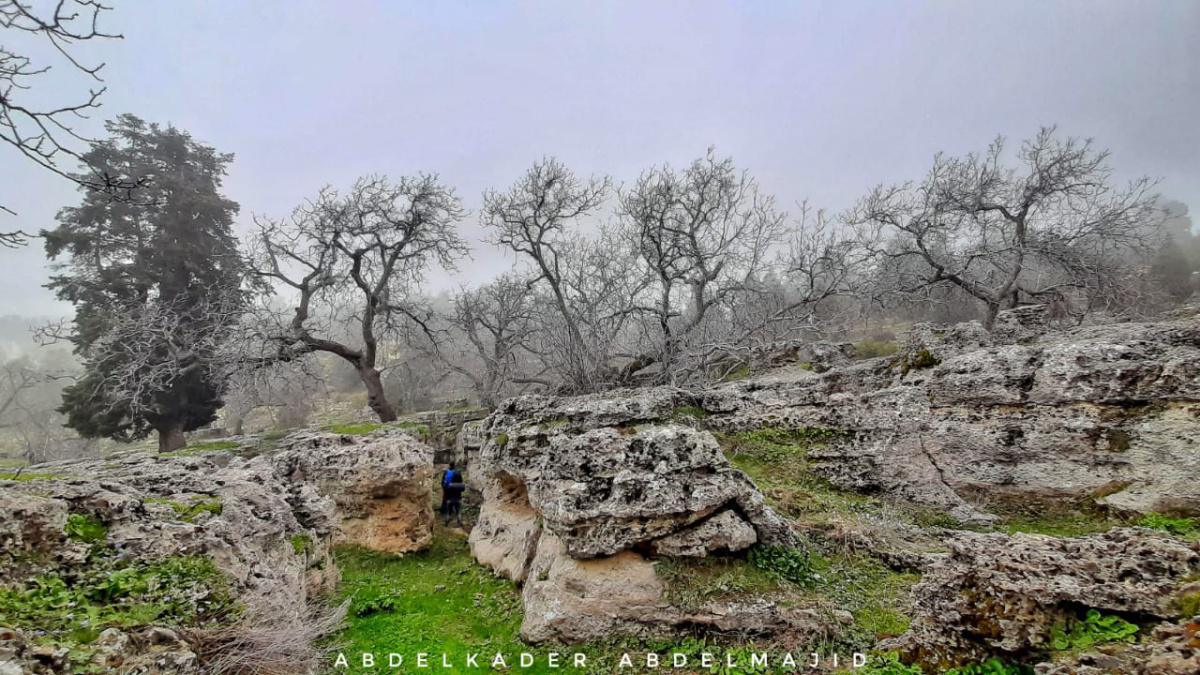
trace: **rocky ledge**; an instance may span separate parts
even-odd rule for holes
[[[0,481],[0,566],[7,572],[0,593],[13,605],[4,612],[19,624],[0,627],[0,673],[72,672],[88,667],[102,671],[185,673],[211,672],[220,663],[252,664],[266,672],[307,672],[315,668],[317,653],[309,643],[337,621],[314,599],[331,589],[339,577],[329,549],[334,542],[345,542],[396,554],[427,546],[431,536],[432,449],[405,434],[366,438],[322,433],[302,433],[282,439],[273,453],[247,458],[223,451],[170,456],[134,453],[106,459],[40,464],[22,481]],[[132,626],[90,635],[93,617]]]

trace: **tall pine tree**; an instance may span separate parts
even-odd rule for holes
[[[81,205],[60,210],[57,228],[43,232],[48,258],[68,257],[48,284],[58,297],[75,305],[74,329],[69,336],[86,369],[82,378],[64,391],[62,408],[70,426],[84,436],[133,441],[157,431],[160,451],[176,450],[185,444],[184,433],[212,422],[220,406],[223,375],[214,362],[223,335],[230,329],[244,301],[241,289],[245,269],[230,227],[239,206],[219,193],[231,157],[198,142],[182,130],[147,123],[132,115],[123,115],[105,125],[111,137],[96,143],[83,158],[89,167],[103,167],[111,176],[137,188],[121,198],[85,188]]]

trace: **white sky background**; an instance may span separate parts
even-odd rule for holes
[[[85,128],[98,135],[101,120],[129,111],[153,122],[174,124],[221,151],[236,153],[224,192],[242,205],[238,230],[244,232],[254,213],[281,216],[326,183],[345,188],[360,174],[438,172],[472,211],[461,228],[477,247],[456,275],[433,274],[433,291],[486,280],[511,265],[511,258],[479,242],[478,207],[485,187],[506,188],[539,156],[555,154],[580,174],[604,173],[630,183],[642,169],[666,161],[682,166],[713,145],[752,172],[788,211],[803,198],[837,212],[876,183],[920,178],[938,149],[957,154],[983,149],[1000,132],[1016,142],[1055,122],[1067,135],[1090,136],[1113,151],[1113,163],[1122,179],[1145,173],[1162,179],[1160,191],[1200,212],[1200,2],[768,2],[304,2],[221,0],[114,0],[104,26],[126,39],[90,45],[86,53],[106,62],[104,108]],[[79,201],[72,186],[5,148],[0,149],[0,200],[19,216],[0,215],[0,230],[53,228],[56,209]],[[43,288],[48,273],[39,240],[24,250],[0,250],[0,314],[55,315],[70,312]],[[80,79],[77,90],[51,90],[70,101],[88,86]]]

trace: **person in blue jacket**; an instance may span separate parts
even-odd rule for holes
[[[465,490],[465,483],[461,472],[456,467],[455,463],[451,462],[448,468],[442,475],[442,499],[441,512],[446,526],[452,516],[456,518],[458,526],[462,528],[461,509],[461,503],[462,495]]]

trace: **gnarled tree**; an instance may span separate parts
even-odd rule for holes
[[[328,352],[352,364],[367,391],[369,405],[381,421],[394,421],[397,412],[385,394],[380,367],[386,356],[385,341],[413,323],[424,326],[430,314],[414,293],[427,268],[435,262],[449,269],[468,249],[454,228],[463,213],[458,198],[434,176],[424,175],[391,181],[383,177],[362,177],[345,196],[328,187],[285,220],[256,219],[258,230],[251,244],[252,271],[265,283],[270,294],[289,290],[294,303],[290,319],[273,312],[262,312],[251,327],[256,345],[247,358],[259,365],[294,361],[315,352]],[[335,324],[351,320],[357,327],[357,341],[339,339]]]
[[[1026,302],[1065,302],[1074,294],[1089,303],[1102,294],[1116,292],[1108,286],[1135,251],[1141,253],[1156,245],[1159,210],[1155,209],[1154,181],[1142,177],[1121,188],[1113,184],[1108,151],[1096,149],[1090,140],[1058,137],[1054,128],[1043,128],[1033,139],[1021,144],[1015,167],[1004,164],[1004,139],[997,139],[985,153],[956,158],[939,155],[922,182],[875,188],[844,216],[858,229],[860,243],[869,250],[879,267],[886,269],[886,293],[910,298],[928,293],[931,287],[953,285],[984,304],[986,326],[991,327],[998,311]]]

